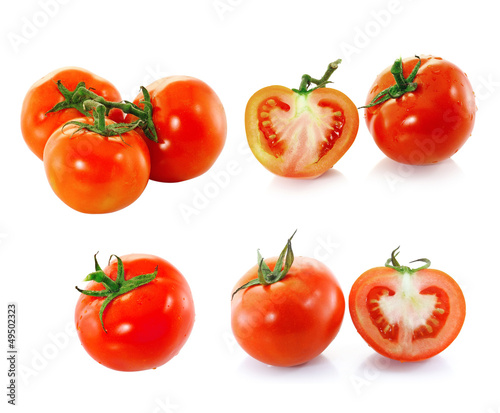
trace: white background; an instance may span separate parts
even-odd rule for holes
[[[248,412],[359,412],[374,411],[500,413],[498,270],[499,237],[498,156],[500,146],[497,109],[500,103],[500,66],[498,17],[488,2],[368,0],[351,2],[309,0],[302,2],[260,0],[134,1],[27,0],[13,3],[1,15],[2,140],[0,154],[0,255],[1,293],[0,330],[6,331],[6,302],[18,303],[18,411],[31,412],[46,408],[56,412],[115,411],[189,413],[209,411]],[[28,87],[48,72],[67,65],[84,67],[115,83],[125,99],[134,99],[139,87],[160,77],[178,74],[196,76],[211,85],[224,104],[229,122],[225,149],[209,174],[179,184],[150,183],[139,200],[124,210],[109,215],[83,215],[68,208],[51,192],[40,161],[25,146],[19,127],[20,106]],[[434,267],[451,274],[463,288],[468,308],[465,326],[457,339],[445,352],[426,362],[404,364],[384,359],[369,348],[355,330],[347,313],[338,336],[324,354],[301,368],[270,368],[250,358],[236,345],[230,330],[230,292],[235,282],[255,263],[257,247],[265,257],[277,255],[295,228],[294,252],[324,261],[336,275],[346,296],[354,280],[365,270],[383,264],[394,247],[401,245],[401,263],[427,256]],[[478,112],[472,137],[453,159],[431,167],[406,167],[387,160],[373,142],[362,119],[356,142],[330,173],[314,181],[296,181],[273,176],[254,159],[245,144],[244,109],[249,96],[262,87],[274,84],[297,87],[304,72],[320,78],[329,62],[342,57],[343,62],[331,80],[359,106],[363,103],[375,76],[396,59],[422,53],[437,55],[451,61],[466,71],[476,92]],[[78,295],[74,288],[93,267],[93,254],[98,250],[103,263],[108,255],[141,252],[162,256],[180,269],[191,285],[196,305],[196,321],[191,337],[178,356],[159,369],[135,373],[114,372],[96,363],[85,353],[74,333],[73,312]],[[1,411],[6,404],[7,364],[1,363]],[[6,333],[1,333],[0,350],[7,347]],[[187,206],[197,213],[183,214]]]

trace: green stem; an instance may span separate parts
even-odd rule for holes
[[[107,330],[105,329],[103,319],[104,311],[109,303],[117,297],[133,290],[152,281],[157,277],[158,266],[153,273],[138,275],[127,280],[125,280],[124,273],[124,266],[122,261],[117,255],[112,255],[110,259],[114,256],[117,261],[117,273],[116,280],[112,280],[100,267],[95,254],[94,256],[95,266],[95,271],[87,275],[84,281],[93,281],[101,284],[104,286],[104,290],[85,290],[75,287],[82,294],[90,296],[103,298],[99,313],[99,318],[103,329],[107,334]]]
[[[154,142],[158,142],[155,126],[152,118],[153,110],[150,96],[146,88],[141,87],[141,91],[143,92],[144,100],[140,102],[145,107],[141,108],[133,103],[125,101],[121,102],[115,102],[109,101],[92,91],[87,89],[84,82],[80,82],[73,91],[68,90],[59,79],[57,86],[65,100],[57,104],[50,110],[46,113],[51,113],[70,108],[74,108],[85,116],[94,116],[95,126],[94,132],[100,133],[104,136],[109,136],[109,128],[106,128],[105,122],[105,118],[112,109],[119,109],[125,113],[130,114],[138,118],[139,120],[129,125],[133,125],[130,130],[139,127],[143,130],[146,136]]]
[[[409,263],[418,262],[422,262],[426,263],[423,266],[413,269],[406,266],[401,266],[396,258],[399,253],[399,246],[394,250],[392,251],[391,256],[385,263],[385,267],[391,268],[401,273],[407,273],[412,274],[418,271],[429,268],[431,264],[430,260],[425,258],[414,260]]]
[[[329,64],[325,73],[320,79],[316,79],[305,73],[302,77],[299,89],[291,89],[297,93],[303,94],[311,92],[316,89],[325,87],[329,83],[333,83],[329,79],[333,73],[338,67],[342,60],[339,59]],[[312,89],[308,89],[312,83],[318,86]]]
[[[421,60],[419,56],[414,56],[419,59],[408,78],[404,78],[403,73],[403,66],[402,59],[400,58],[396,60],[391,68],[391,73],[397,83],[382,91],[375,96],[368,105],[359,107],[358,109],[372,107],[385,102],[390,99],[396,99],[409,92],[417,90],[418,84],[413,81],[415,78],[421,65]]]
[[[273,271],[272,272],[264,260],[260,253],[260,250],[257,250],[258,260],[258,278],[254,279],[239,287],[233,292],[231,299],[233,299],[236,293],[244,289],[257,285],[269,285],[282,280],[287,274],[294,261],[294,256],[291,245],[291,241],[296,232],[296,230],[288,240],[286,245],[280,254],[277,260]]]

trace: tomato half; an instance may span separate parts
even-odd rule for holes
[[[352,320],[358,332],[373,349],[384,356],[401,361],[417,361],[430,358],[447,348],[460,332],[465,319],[466,308],[463,294],[457,283],[447,274],[441,271],[424,267],[414,270],[399,265],[392,267],[379,267],[368,270],[359,277],[352,287],[349,297],[349,308]]]
[[[46,175],[53,190],[60,199],[73,209],[86,213],[106,213],[116,211],[129,205],[141,195],[149,180],[150,163],[148,149],[140,135],[133,130],[118,136],[105,137],[97,133],[82,129],[78,131],[78,126],[71,124],[61,129],[56,129],[47,142],[44,152],[43,158]],[[93,125],[95,121],[91,118],[78,118],[72,120]],[[107,126],[114,123],[111,119],[106,119]]]
[[[345,309],[345,300],[338,282],[330,270],[323,264],[315,259],[304,257],[296,257],[283,278],[279,281],[266,285],[253,285],[241,290],[236,290],[250,281],[258,278],[259,265],[254,266],[238,282],[235,287],[231,304],[231,323],[234,336],[242,348],[252,357],[264,363],[276,366],[293,366],[302,364],[321,354],[329,345],[336,336],[341,326]],[[263,260],[271,271],[282,268],[281,264],[276,267],[278,257]]]
[[[134,371],[157,368],[179,353],[191,333],[195,317],[193,300],[188,283],[179,271],[167,261],[156,256],[143,254],[129,254],[121,257],[125,282],[144,275],[157,274],[153,280],[111,300],[104,309],[101,322],[100,311],[105,298],[81,294],[77,302],[75,313],[75,324],[80,341],[89,355],[101,364],[112,369],[123,371]],[[113,281],[117,281],[118,262],[115,258],[103,271]],[[104,291],[103,285],[92,280],[84,291]]]
[[[110,101],[121,101],[121,96],[117,89],[108,81],[84,69],[75,67],[64,67],[50,73],[39,80],[28,91],[23,102],[21,117],[21,129],[24,140],[33,153],[43,160],[43,152],[46,142],[55,130],[61,128],[66,122],[83,116],[77,109],[67,109],[52,113],[46,113],[65,99],[58,89],[56,82],[60,80],[68,90],[74,90],[79,82],[85,82],[87,88],[92,88],[94,92]],[[124,122],[123,112],[113,108],[109,115],[110,119],[119,122]]]
[[[437,163],[453,156],[464,144],[472,133],[477,109],[472,87],[465,73],[452,63],[439,57],[421,56],[421,65],[411,83],[416,84],[416,89],[408,92],[397,98],[393,98],[365,109],[366,124],[377,145],[389,158],[404,164],[420,165]],[[384,90],[396,84],[395,78],[389,66],[378,75],[367,97],[367,105]],[[402,59],[402,77],[408,78],[420,60],[415,57]]]
[[[178,182],[188,180],[198,176],[209,170],[220,154],[225,144],[227,126],[225,113],[222,103],[214,91],[205,83],[198,79],[185,76],[172,76],[157,80],[146,88],[150,94],[153,107],[153,120],[158,138],[157,143],[150,140],[139,130],[149,148],[151,159],[151,180],[163,182]],[[141,92],[133,102],[142,108],[141,102],[144,98]],[[131,122],[138,119],[132,115],[127,115],[126,121]]]
[[[296,178],[313,178],[321,175],[331,168],[346,152],[355,140],[359,124],[359,118],[356,106],[345,94],[337,90],[323,86],[310,90],[303,88],[298,90],[280,86],[270,86],[259,90],[248,101],[245,113],[245,124],[248,143],[257,160],[267,169],[277,175]]]

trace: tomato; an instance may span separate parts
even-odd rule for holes
[[[298,90],[280,86],[268,86],[258,91],[249,99],[245,113],[245,124],[248,143],[257,160],[268,170],[279,176],[298,178],[313,178],[321,175],[331,168],[346,152],[354,141],[358,130],[359,120],[356,106],[345,94],[337,90],[320,86],[312,90],[302,87]]]
[[[476,106],[472,87],[465,73],[452,63],[439,57],[423,56],[421,60],[421,67],[417,67],[420,58],[414,57],[396,61],[392,68],[387,68],[378,75],[367,97],[367,105],[384,90],[396,84],[395,77],[399,77],[400,82],[413,84],[409,91],[399,96],[365,109],[366,124],[376,143],[386,156],[400,163],[416,165],[432,164],[450,158],[461,148],[470,136],[475,122]],[[413,79],[407,80],[415,68],[419,69]]]
[[[458,335],[464,322],[466,309],[464,296],[458,284],[447,274],[441,271],[428,268],[430,261],[424,259],[425,265],[414,270],[400,265],[396,260],[395,250],[392,255],[393,266],[387,262],[386,266],[371,269],[362,274],[353,285],[349,297],[349,309],[354,324],[358,332],[373,349],[384,356],[401,361],[417,361],[430,358],[444,350]]]
[[[188,180],[198,176],[209,170],[220,154],[225,144],[227,126],[225,113],[222,103],[214,91],[205,83],[198,79],[185,76],[172,76],[157,80],[145,88],[150,92],[153,109],[153,119],[158,139],[157,143],[147,138],[140,129],[139,133],[144,137],[149,149],[151,158],[151,180],[163,182],[178,182]],[[144,97],[142,91],[133,102],[142,108],[141,102]],[[134,115],[127,115],[126,121],[131,122],[137,119]]]
[[[53,190],[60,199],[73,209],[86,213],[104,213],[116,211],[129,205],[139,197],[145,188],[149,179],[150,163],[148,149],[140,135],[134,131],[125,132],[120,136],[114,136],[106,137],[94,132],[84,129],[78,131],[79,125],[70,124],[62,129],[56,129],[47,142],[44,152],[43,158],[46,175]],[[80,118],[72,120],[93,126],[94,122],[92,118]],[[107,118],[106,124],[111,125],[115,123]]]
[[[139,254],[130,254],[114,260],[102,271],[96,262],[96,272],[89,275],[87,279],[97,279],[103,281],[91,281],[80,296],[75,309],[75,321],[77,333],[83,346],[90,356],[101,364],[112,369],[123,371],[135,371],[155,368],[164,364],[177,354],[186,342],[193,327],[195,315],[192,295],[187,281],[177,269],[164,259],[153,255]],[[123,292],[115,293],[115,297],[103,307],[103,303],[109,299],[104,296],[93,296],[87,294],[103,294],[106,286],[108,297],[115,284],[120,283],[120,272]]]
[[[234,335],[241,347],[252,357],[264,363],[276,366],[293,366],[303,364],[321,354],[336,336],[341,326],[345,309],[345,303],[342,291],[335,277],[325,265],[315,259],[304,257],[290,258],[289,254],[283,266],[283,251],[281,256],[263,260],[259,257],[259,264],[250,269],[239,281],[235,287],[231,304],[231,322]],[[262,285],[259,280],[259,269],[264,272],[267,267],[271,272],[266,278],[268,285]]]
[[[68,109],[52,113],[46,113],[64,99],[57,86],[56,82],[60,80],[68,90],[74,90],[79,82],[85,82],[86,86],[92,88],[94,92],[108,100],[115,101],[121,101],[121,96],[117,89],[108,81],[84,69],[75,67],[64,67],[48,74],[31,86],[26,95],[23,102],[21,117],[21,129],[23,137],[29,147],[39,158],[43,160],[43,151],[46,143],[53,132],[69,121],[82,116],[77,109]],[[109,117],[116,122],[123,122],[124,116],[120,110],[114,109],[110,111]]]

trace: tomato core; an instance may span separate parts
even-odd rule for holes
[[[259,105],[257,110],[258,118],[258,126],[264,137],[265,145],[273,156],[277,158],[282,156],[288,151],[303,150],[300,142],[312,140],[316,149],[315,162],[317,162],[331,150],[341,135],[346,120],[340,107],[334,107],[331,101],[323,99],[318,102],[315,109],[308,101],[308,94],[295,94],[295,112],[289,114],[291,107],[277,96],[272,96],[263,100]]]
[[[402,335],[405,335],[407,340],[414,342],[421,339],[437,337],[445,324],[450,311],[449,298],[445,291],[435,286],[426,288],[417,293],[409,291],[396,292],[386,287],[378,286],[371,289],[367,296],[366,304],[372,322],[384,339],[397,342],[403,339]],[[401,308],[405,309],[401,317]]]

